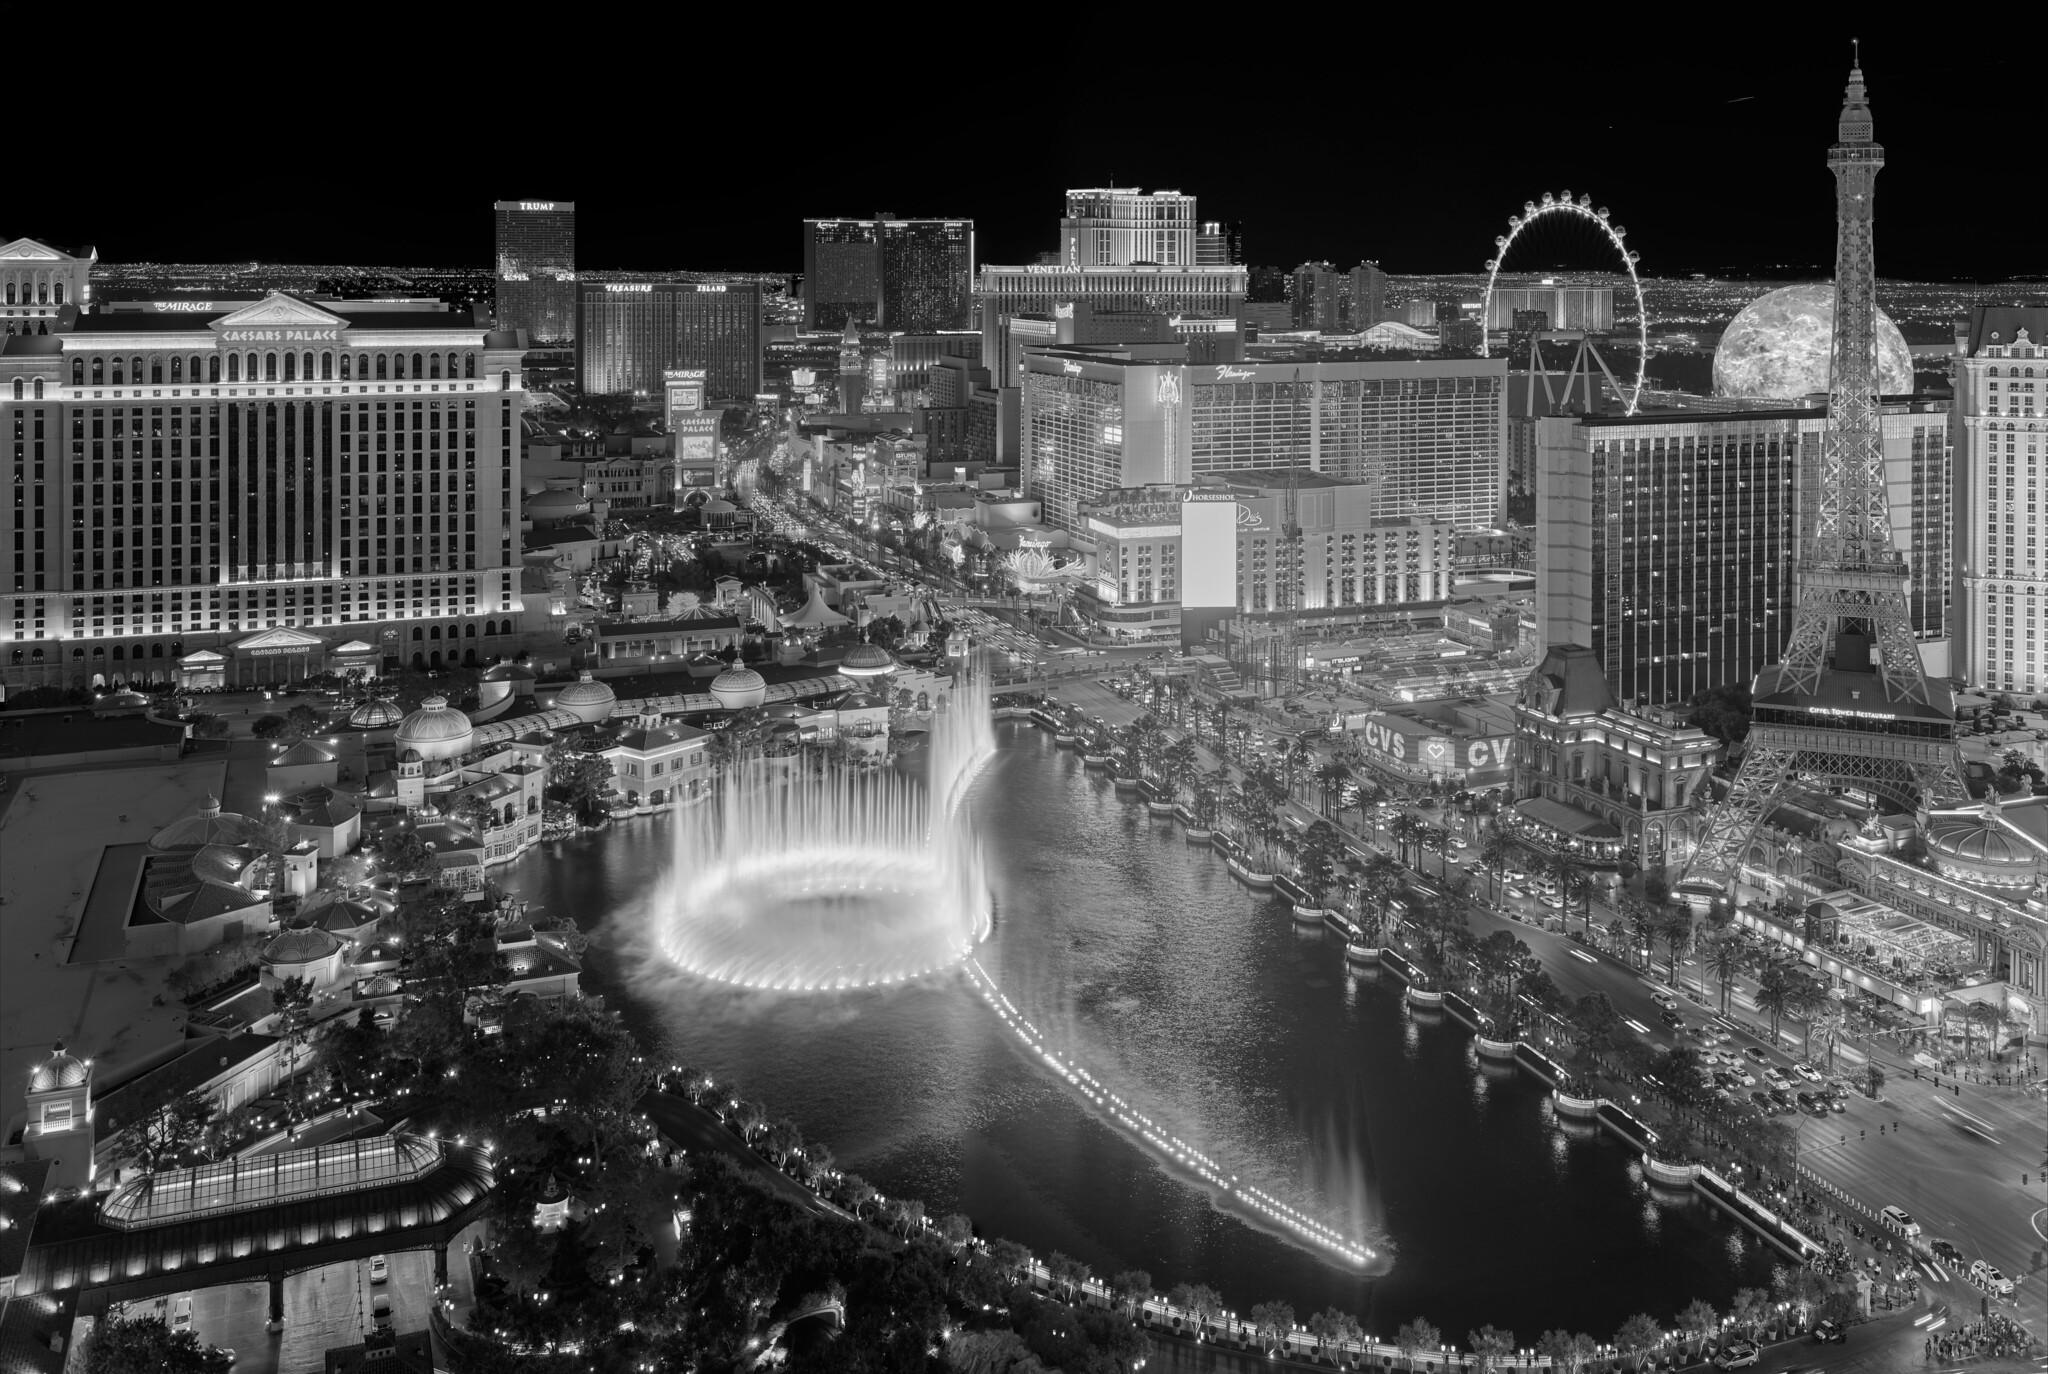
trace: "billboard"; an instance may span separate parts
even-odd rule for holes
[[[667,370],[663,373],[667,418],[671,432],[680,432],[678,417],[701,411],[704,405],[707,372],[703,369]]]
[[[680,468],[710,471],[715,468],[718,455],[718,437],[720,416],[718,412],[689,412],[671,416],[673,452]]]
[[[1238,597],[1236,561],[1239,512],[1235,495],[1227,492],[1189,491],[1183,494],[1182,506],[1180,570],[1181,602],[1185,609],[1236,608]]]

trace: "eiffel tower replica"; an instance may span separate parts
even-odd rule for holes
[[[1946,684],[1928,681],[1910,626],[1907,567],[1893,544],[1882,465],[1873,238],[1873,193],[1884,152],[1876,142],[1858,50],[1828,163],[1836,181],[1837,243],[1828,426],[1822,446],[1817,512],[1796,574],[1798,597],[1781,661],[1758,672],[1747,751],[1727,797],[1708,816],[1706,830],[1677,886],[1679,898],[1698,907],[1733,893],[1753,835],[1791,791],[1839,788],[1881,808],[1904,810],[1967,797],[1958,766],[1953,695]]]

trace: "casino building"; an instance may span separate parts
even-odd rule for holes
[[[753,283],[632,282],[578,283],[576,302],[576,357],[579,382],[586,394],[663,394],[666,371],[702,370],[706,395],[712,399],[749,401],[763,389],[762,290]]]
[[[362,311],[275,293],[253,303],[160,302],[152,312],[81,315],[66,333],[0,336],[0,426],[13,507],[0,522],[0,679],[9,687],[205,681],[231,687],[286,681],[347,663],[441,665],[506,649],[518,619],[520,418],[525,402],[519,336],[480,325],[469,311]]]

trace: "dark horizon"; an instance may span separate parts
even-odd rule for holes
[[[674,129],[673,90],[595,79],[607,142],[596,142],[569,111],[505,115],[502,158],[454,160],[451,175],[429,178],[431,139],[398,134],[387,176],[341,178],[364,195],[365,211],[329,203],[336,182],[308,169],[299,120],[262,118],[237,127],[227,176],[156,182],[146,196],[92,155],[41,164],[35,199],[17,199],[0,233],[97,250],[108,263],[179,262],[485,267],[492,258],[492,200],[538,196],[578,202],[578,266],[590,270],[800,271],[803,218],[938,215],[974,218],[979,263],[1025,263],[1053,245],[1066,188],[1113,184],[1193,193],[1203,217],[1240,223],[1249,263],[1285,267],[1325,257],[1341,268],[1369,258],[1397,276],[1480,272],[1521,203],[1569,188],[1611,208],[1646,276],[1800,277],[1831,270],[1833,185],[1825,164],[1851,58],[1848,34],[1773,36],[1766,46],[1747,33],[1687,35],[1682,59],[1701,78],[1677,88],[1660,72],[1669,46],[1501,44],[1482,53],[1385,51],[1384,66],[1343,89],[1293,93],[1280,81],[1195,77],[1191,65],[1116,60],[1113,94],[1091,103],[1091,68],[1042,66],[1026,88],[1073,93],[1061,103],[962,102],[955,87],[891,89],[880,71],[848,90],[756,70],[758,54],[735,51],[728,67],[688,66],[694,104],[723,114],[672,134],[690,156],[671,160],[660,129]],[[1918,25],[1859,25],[1884,170],[1878,181],[1877,263],[1883,279],[1993,284],[2048,274],[2048,258],[2023,206],[1984,201],[1979,187],[2023,184],[2013,149],[1992,132],[2028,117],[2034,84],[2017,56],[1968,57],[1933,49]],[[491,98],[458,82],[427,80],[406,91],[405,129],[469,137]],[[1554,234],[1548,222],[1510,258],[1510,269],[1616,267],[1605,242]],[[1568,91],[1541,88],[1544,74],[1607,63]],[[138,88],[166,80],[153,65],[127,79]],[[890,52],[906,72],[935,53]],[[179,192],[180,185],[226,187],[225,197]],[[651,131],[644,143],[616,136],[635,127]]]

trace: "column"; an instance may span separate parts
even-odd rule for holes
[[[273,1329],[281,1328],[284,1320],[284,1273],[275,1269],[268,1277],[269,1289],[269,1322]]]

